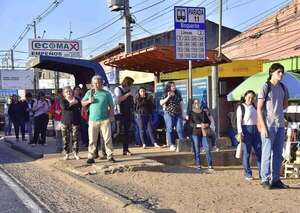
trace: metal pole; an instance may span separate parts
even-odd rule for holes
[[[14,54],[13,49],[10,50],[11,56],[11,67],[13,71],[14,69]]]
[[[216,127],[216,133],[218,139],[220,136],[220,128],[219,109],[219,85],[218,87],[219,79],[219,75],[218,77],[219,72],[219,68],[218,64],[212,66],[212,71],[211,75],[212,81],[212,106],[213,114],[215,119]],[[218,47],[218,62],[221,58],[222,52],[222,39],[221,41],[222,35],[222,0],[219,0],[219,20]]]
[[[219,0],[219,26],[218,41],[218,55],[219,59],[221,59],[222,49],[222,40],[221,42],[222,35],[221,37],[222,33],[222,0]]]
[[[192,60],[189,60],[189,64],[188,77],[188,111],[191,111],[192,101]]]
[[[131,44],[131,16],[130,11],[129,0],[124,0],[124,14],[123,19],[124,17],[125,36],[125,54],[130,53],[132,51]]]
[[[36,68],[34,68],[34,92],[35,96],[37,93],[37,89],[38,77],[37,72],[38,72]],[[36,27],[36,21],[33,21],[34,36],[35,40],[37,38]]]

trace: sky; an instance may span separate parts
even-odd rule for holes
[[[45,30],[44,38],[49,39],[68,39],[70,36],[70,28],[72,32],[71,39],[81,39],[83,44],[83,54],[84,58],[89,58],[112,48],[116,46],[124,41],[124,30],[122,29],[123,21],[117,20],[120,16],[120,12],[111,12],[107,5],[107,0],[60,0],[61,4],[37,24],[37,36],[42,36]],[[218,0],[130,0],[131,12],[137,24],[133,25],[132,32],[133,40],[173,29],[173,5],[196,6],[202,6],[206,8],[207,19],[218,23]],[[11,49],[27,25],[32,23],[40,14],[54,2],[54,0],[0,0],[0,25],[1,29],[0,38],[0,51]],[[223,0],[223,25],[241,31],[243,31],[266,16],[267,16],[289,2],[288,0]],[[15,66],[23,66],[28,58],[28,39],[33,38],[33,29],[31,29],[15,49],[14,57],[16,58]],[[90,36],[85,36],[90,33],[94,33],[97,29],[101,31]],[[99,29],[106,27],[103,31]]]

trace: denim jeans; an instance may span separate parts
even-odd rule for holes
[[[237,146],[238,144],[238,142],[236,138],[235,137],[236,134],[232,128],[228,128],[227,130],[227,134],[229,137],[231,141],[231,145],[233,146]]]
[[[261,177],[263,182],[271,180],[271,183],[278,181],[280,178],[280,171],[281,165],[283,158],[282,156],[284,140],[284,127],[268,127],[268,138],[261,136],[262,144],[262,152],[261,173]]]
[[[6,114],[5,117],[5,127],[4,128],[5,132],[5,136],[11,135],[12,123],[12,122],[8,114]]]
[[[204,137],[196,135],[192,135],[193,147],[194,154],[196,165],[199,166],[201,165],[200,154],[200,147],[201,141],[206,153],[206,157],[208,165],[208,166],[212,166],[212,162],[211,147],[207,139],[207,137]]]
[[[137,114],[136,118],[136,122],[138,127],[140,137],[142,144],[148,144],[146,143],[147,139],[147,136],[149,136],[149,138],[152,144],[156,143],[151,122],[151,115],[143,114]]]
[[[32,141],[33,137],[33,131],[34,119],[31,115],[29,118],[29,119],[25,124],[26,131],[27,131],[29,136],[29,140]]]
[[[176,129],[179,139],[183,139],[184,137],[183,126],[183,122],[181,114],[175,115],[171,115],[170,113],[166,112],[164,112],[164,117],[166,128],[166,132],[167,144],[170,145],[175,145],[175,141],[173,133],[174,127],[176,127]]]
[[[243,160],[244,176],[247,177],[251,177],[252,175],[252,171],[250,167],[250,162],[249,162],[251,154],[252,146],[254,150],[256,157],[258,169],[260,175],[261,161],[261,139],[258,131],[256,125],[243,125],[242,127],[242,131],[244,136],[243,149]]]

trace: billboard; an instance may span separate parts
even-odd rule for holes
[[[33,89],[34,87],[34,75],[33,71],[19,70],[2,70],[1,73],[1,89]]]
[[[74,58],[81,58],[82,56],[82,41],[80,40],[67,40],[47,39],[29,39],[29,57],[40,56],[40,55],[53,56],[63,57]]]

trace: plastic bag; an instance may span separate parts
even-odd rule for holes
[[[242,155],[242,150],[243,152],[242,147],[242,143],[239,143],[236,150],[235,157],[238,159],[240,159]]]

